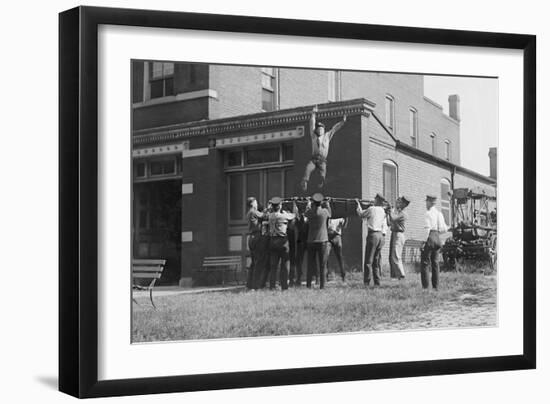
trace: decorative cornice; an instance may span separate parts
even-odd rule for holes
[[[246,130],[255,130],[267,127],[289,125],[309,121],[313,106],[290,109],[214,120],[206,120],[162,127],[134,131],[133,144],[140,145],[152,143],[171,142],[190,137],[203,136],[213,136]],[[318,105],[317,118],[322,119],[338,118],[345,114],[349,116],[356,115],[369,115],[373,110],[376,104],[366,99],[362,98],[347,101]]]

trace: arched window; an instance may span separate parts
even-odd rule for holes
[[[385,123],[388,128],[392,130],[394,130],[395,126],[395,102],[394,98],[390,94],[386,94],[385,99]]]
[[[432,155],[436,156],[437,152],[436,141],[436,135],[433,131],[430,135],[431,145],[431,151]]]
[[[442,179],[440,183],[441,185],[441,211],[446,223],[449,227],[451,224],[451,194],[452,190],[450,181],[446,179]]]
[[[394,162],[390,160],[383,161],[383,196],[389,203],[394,204],[397,198],[398,192],[398,167]]]
[[[417,110],[413,107],[409,107],[409,132],[411,140],[411,145],[414,147],[418,147],[418,114]]]
[[[446,160],[450,160],[451,152],[451,144],[450,140],[446,140],[445,143],[445,158]]]

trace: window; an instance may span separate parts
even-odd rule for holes
[[[243,151],[240,150],[236,151],[232,151],[228,152],[227,157],[227,165],[228,167],[232,167],[241,166],[242,164],[242,152]]]
[[[277,70],[273,68],[264,67],[266,68],[261,68],[262,99],[262,110],[267,111],[272,111],[278,109],[278,91],[277,74]]]
[[[176,173],[176,163],[174,159],[166,160],[151,161],[149,164],[150,175],[153,176],[167,175]]]
[[[383,196],[389,203],[394,204],[397,198],[397,165],[393,162],[388,160],[383,163]]]
[[[247,150],[245,159],[246,165],[261,164],[263,163],[278,162],[280,161],[280,147],[275,147],[259,149],[255,149]]]
[[[332,102],[341,100],[341,72],[334,70],[330,70],[326,73],[328,73],[328,101]]]
[[[280,163],[293,161],[293,145],[289,143],[279,144],[268,147],[254,147],[239,149],[235,149],[231,150],[226,153],[226,165],[227,169],[253,165]]]
[[[431,152],[435,157],[436,155],[436,135],[435,133],[431,133],[430,135],[431,145]]]
[[[246,219],[246,198],[252,196],[256,198],[259,204],[266,206],[269,199],[275,196],[287,197],[292,195],[294,191],[293,171],[292,167],[282,167],[278,168],[249,170],[227,174],[228,187],[229,217],[229,222],[244,222]]]
[[[149,79],[150,85],[150,99],[168,96],[174,94],[174,63],[156,62],[150,62],[150,75]]]
[[[447,225],[451,225],[450,207],[451,195],[451,186],[450,182],[446,179],[441,179],[441,211]]]
[[[451,152],[451,142],[448,140],[446,140],[445,143],[444,155],[446,160],[450,160]]]
[[[144,178],[146,175],[146,164],[143,162],[139,163],[136,163],[136,172],[135,174],[136,178]]]
[[[143,181],[158,180],[153,177],[162,177],[163,180],[165,177],[174,176],[181,172],[181,165],[177,157],[168,157],[152,159],[140,159],[134,162],[134,167],[133,171],[134,179],[138,181]]]
[[[388,128],[392,130],[394,130],[395,126],[395,101],[393,97],[392,96],[388,94],[385,98],[385,123]]]
[[[409,131],[411,139],[411,145],[414,147],[418,147],[417,138],[418,140],[418,116],[417,111],[416,109],[411,107],[409,110]]]

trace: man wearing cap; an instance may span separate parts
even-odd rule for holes
[[[375,287],[380,285],[381,267],[381,251],[385,238],[385,232],[387,228],[387,224],[386,213],[383,207],[385,200],[379,193],[375,197],[375,201],[374,205],[370,206],[364,211],[358,199],[356,199],[357,207],[357,213],[361,218],[367,222],[367,227],[368,231],[366,241],[366,245],[364,261],[364,284],[368,287],[372,275]]]
[[[402,252],[405,241],[405,231],[407,216],[406,212],[404,211],[410,202],[406,197],[402,196],[396,200],[395,209],[388,209],[387,212],[388,224],[391,230],[389,259],[390,267],[390,277],[396,279],[403,279],[405,276],[402,260]]]
[[[330,219],[328,223],[328,234],[329,242],[328,246],[329,254],[330,256],[330,251],[333,250],[335,254],[339,267],[342,281],[345,281],[345,272],[343,264],[342,247],[342,233],[343,229],[347,226],[347,218],[338,218],[336,219]],[[327,282],[329,275],[327,272]]]
[[[343,120],[334,125],[330,131],[326,132],[324,124],[316,121],[316,115],[318,111],[317,105],[313,109],[310,120],[310,130],[312,145],[312,155],[311,159],[306,166],[303,178],[301,184],[303,192],[307,191],[308,182],[312,173],[316,169],[318,169],[321,179],[319,184],[319,188],[323,188],[326,176],[326,166],[330,143],[335,133],[343,126],[347,119],[346,115],[343,116]]]
[[[288,222],[296,217],[297,207],[293,202],[293,207],[294,213],[290,213],[282,210],[282,199],[278,197],[271,198],[272,211],[268,215],[270,241],[269,242],[269,248],[271,263],[269,271],[265,271],[260,285],[265,285],[268,273],[270,273],[270,289],[275,289],[275,277],[280,264],[279,280],[282,291],[288,289],[289,265],[289,243],[287,233]]]
[[[263,272],[262,268],[264,259],[265,252],[261,241],[261,235],[262,221],[268,217],[258,209],[258,203],[255,197],[249,197],[247,200],[247,206],[248,210],[247,214],[248,228],[248,246],[251,258],[251,262],[247,278],[247,283],[246,285],[248,289],[256,289],[259,278],[259,275]]]
[[[308,246],[308,267],[306,281],[306,286],[311,289],[313,274],[316,273],[319,281],[320,289],[324,288],[327,266],[329,249],[328,244],[328,229],[327,231],[328,221],[332,216],[330,205],[327,201],[326,206],[320,206],[324,198],[321,193],[316,193],[312,196],[313,204],[309,200],[304,213],[308,222],[308,236],[307,240]]]
[[[442,244],[440,234],[448,231],[443,215],[435,206],[437,197],[432,195],[426,195],[426,205],[427,211],[425,215],[425,221],[424,228],[426,232],[426,241],[422,250],[421,259],[421,281],[423,289],[427,289],[429,285],[429,277],[428,270],[430,266],[432,273],[431,279],[432,287],[437,290],[439,283],[439,258],[438,254]]]

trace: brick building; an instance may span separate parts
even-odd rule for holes
[[[421,239],[425,194],[430,193],[440,195],[439,205],[448,223],[451,216],[448,191],[454,188],[480,186],[493,195],[497,180],[460,167],[460,108],[458,95],[449,95],[449,116],[443,113],[442,107],[423,95],[423,76],[380,73],[134,61],[132,65],[133,137],[133,216],[134,256],[139,257],[162,257],[168,260],[164,283],[192,285],[196,271],[205,255],[241,255],[246,263],[246,238],[245,201],[247,196],[256,196],[263,205],[274,195],[291,196],[304,194],[299,187],[304,168],[311,156],[309,121],[313,105],[319,105],[318,119],[329,128],[347,114],[348,121],[332,140],[328,160],[328,176],[322,192],[329,196],[371,199],[378,191],[391,201],[403,193],[411,199],[407,238]],[[353,218],[344,236],[344,252],[347,266],[361,268],[366,230],[357,218]],[[307,194],[315,192],[318,179],[313,175]],[[490,155],[496,161],[496,149]]]

